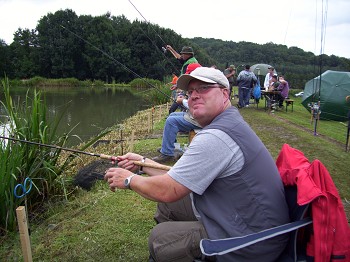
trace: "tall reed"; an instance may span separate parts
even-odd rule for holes
[[[72,155],[63,161],[58,161],[62,149],[53,149],[45,147],[35,146],[25,143],[16,143],[8,142],[6,146],[0,143],[0,166],[0,235],[16,229],[15,210],[17,206],[23,205],[25,198],[14,198],[14,189],[17,183],[22,183],[28,176],[33,182],[33,187],[30,193],[26,196],[28,204],[28,211],[41,206],[42,202],[50,196],[57,194],[64,195],[66,191],[65,178],[61,175],[68,163],[76,156]],[[25,101],[17,101],[15,104],[9,92],[9,83],[6,77],[2,82],[5,100],[1,104],[9,118],[10,128],[13,137],[23,140],[46,144],[50,144],[64,147],[69,138],[72,136],[71,131],[64,135],[59,136],[56,131],[64,113],[49,121],[47,117],[45,100],[41,98],[41,93],[35,90],[31,97],[27,93]],[[109,131],[105,131],[91,141],[82,146],[80,150],[83,150]]]
[[[149,79],[145,78],[137,78],[130,82],[130,86],[131,88],[140,89],[144,89],[143,95],[146,98],[154,105],[164,104],[170,101],[171,97],[171,92],[170,87],[158,80]]]

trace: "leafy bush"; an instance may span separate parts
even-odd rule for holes
[[[146,89],[147,92],[144,93],[145,97],[149,100],[151,101],[151,103],[156,105],[163,104],[169,101],[171,97],[171,91],[168,86],[167,86],[160,81],[158,80],[149,79],[145,78],[137,78],[130,82],[130,87],[136,89]]]
[[[11,80],[11,84],[14,86],[35,87],[75,87],[84,86],[89,87],[93,85],[96,86],[104,86],[104,82],[99,80],[91,81],[92,80],[79,81],[78,79],[74,78],[49,79],[41,77],[34,77],[30,79],[15,80]]]

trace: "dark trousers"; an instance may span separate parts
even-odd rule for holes
[[[198,221],[193,212],[191,200],[189,195],[178,201],[171,203],[158,203],[157,211],[154,218],[158,224],[152,229],[149,239],[149,250],[154,260],[158,262],[176,261],[187,262],[185,261],[192,262],[195,258],[203,259],[199,244],[201,239],[208,238],[206,231],[202,223]]]
[[[171,106],[169,110],[169,114],[173,113],[174,112],[179,108],[181,111],[185,111],[183,107],[179,104],[175,102],[171,105]]]

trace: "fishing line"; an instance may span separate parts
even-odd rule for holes
[[[136,7],[133,3],[129,0],[130,4],[133,5],[133,6],[135,9],[147,23],[151,23],[148,21],[147,20]],[[167,45],[166,43],[158,33],[151,27],[156,34],[161,40],[165,45]]]
[[[128,72],[133,74],[139,78],[150,86],[154,88],[165,96],[171,100],[175,102],[171,96],[167,94],[151,83],[146,80],[141,76],[134,71],[132,70],[109,54],[91,43],[87,40],[83,38],[79,35],[62,25],[60,25],[63,29],[67,30],[67,31],[83,41],[97,50],[110,59],[114,62],[121,66],[122,68]]]
[[[177,72],[178,70],[177,68],[165,54],[167,50],[164,46],[162,46],[162,50],[161,52],[155,42],[148,37],[148,36],[141,27],[140,25],[139,27],[140,29],[156,48],[158,50],[162,53],[162,54],[172,66]],[[157,35],[166,47],[167,44],[159,34],[159,33],[155,31],[155,29],[151,25],[150,21],[148,21],[136,7],[133,3],[129,0],[130,3],[140,15],[146,22],[148,25],[153,31],[156,35],[156,37]]]
[[[179,71],[178,70],[177,68],[165,54],[165,53],[167,50],[162,46],[163,51],[160,51],[157,45],[146,33],[142,28],[141,25],[138,25],[138,26],[143,33],[150,41],[156,48],[157,51],[158,49],[160,53],[161,52],[163,56],[167,61],[167,62],[171,64],[171,65],[175,71]]]

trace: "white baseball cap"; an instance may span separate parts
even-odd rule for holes
[[[224,74],[219,70],[214,68],[202,67],[198,67],[189,74],[184,74],[180,76],[177,82],[177,87],[181,89],[186,91],[188,89],[188,85],[191,80],[196,79],[204,82],[209,83],[215,84],[216,83],[223,86],[227,88],[229,88],[229,84],[228,80]]]

